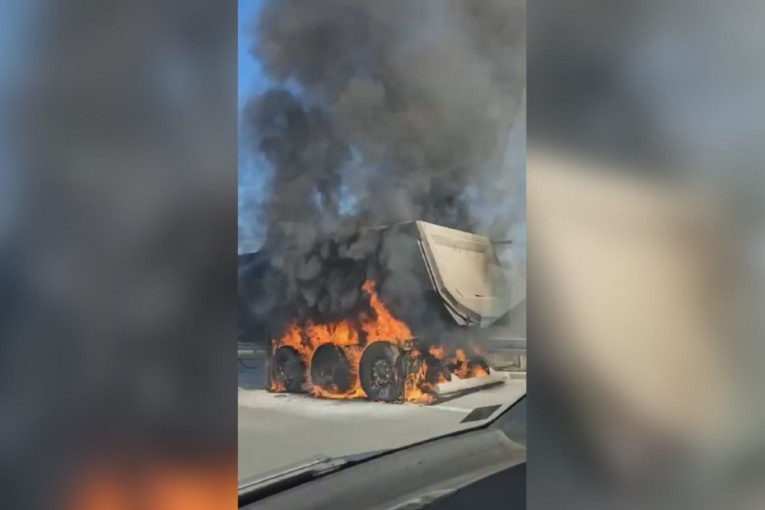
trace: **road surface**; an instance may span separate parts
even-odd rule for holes
[[[264,389],[263,360],[246,361],[247,367],[240,363],[238,400],[239,422],[239,480],[295,463],[317,454],[336,456],[398,447],[475,425],[470,423],[460,424],[461,420],[475,407],[513,402],[525,393],[526,380],[515,380],[435,405],[401,404],[390,404],[362,401],[321,400],[302,395],[268,393]]]

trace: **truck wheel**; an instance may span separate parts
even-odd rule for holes
[[[361,385],[370,400],[390,402],[399,399],[403,393],[405,375],[401,369],[399,348],[388,342],[374,342],[365,349],[360,362],[359,374]]]
[[[291,393],[301,393],[304,384],[306,367],[299,354],[293,347],[287,346],[282,346],[277,349],[273,355],[270,372],[271,388],[284,388],[284,391]]]
[[[332,393],[343,394],[348,392],[351,388],[354,380],[352,375],[350,363],[344,351],[339,346],[327,343],[322,345],[315,351],[311,361],[310,375],[312,384]]]

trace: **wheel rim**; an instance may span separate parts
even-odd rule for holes
[[[389,342],[375,342],[365,349],[360,362],[359,373],[361,386],[370,400],[394,401],[400,398],[403,392],[403,372],[400,361],[404,358],[400,356],[398,348]]]
[[[394,377],[392,364],[385,358],[376,360],[372,366],[372,384],[377,387],[381,388],[389,386],[392,382]]]

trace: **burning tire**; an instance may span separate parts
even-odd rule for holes
[[[403,393],[405,379],[402,364],[403,359],[398,348],[389,342],[374,342],[366,348],[361,358],[359,372],[361,386],[370,400],[375,400],[389,402],[399,399]]]
[[[350,363],[345,353],[339,346],[332,344],[324,344],[317,348],[312,357],[310,373],[312,384],[332,393],[342,394],[351,390],[354,379]]]
[[[272,359],[270,375],[272,388],[283,388],[283,392],[298,393],[302,391],[306,375],[306,368],[300,356],[296,350],[289,346],[282,346],[275,351]]]

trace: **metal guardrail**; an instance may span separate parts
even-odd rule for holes
[[[482,344],[487,351],[486,356],[489,365],[498,370],[521,372],[526,372],[526,338],[499,338],[497,339],[489,339]]]
[[[490,338],[483,343],[487,348],[501,350],[505,350],[509,349],[516,350],[521,350],[525,351],[526,349],[527,342],[525,338]]]
[[[266,354],[264,349],[251,343],[246,343],[238,342],[238,355],[239,359],[262,359],[266,357]]]

